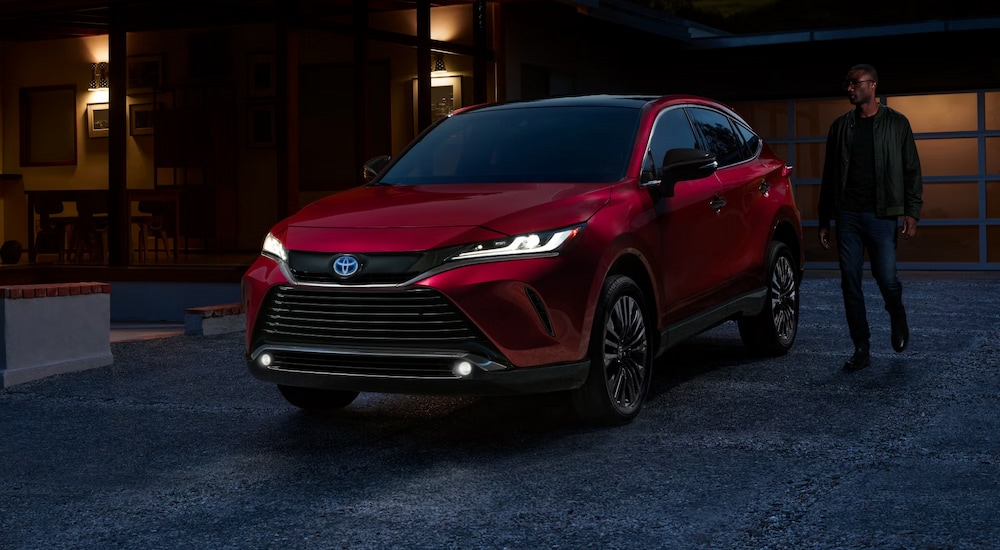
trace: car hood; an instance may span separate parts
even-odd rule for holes
[[[610,199],[610,184],[571,184],[546,183],[534,184],[383,186],[364,186],[338,193],[312,203],[286,220],[284,228],[276,227],[274,233],[283,232],[284,245],[290,249],[334,252],[411,251],[476,242],[504,236],[565,227],[585,222]]]

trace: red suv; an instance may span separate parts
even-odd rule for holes
[[[322,199],[275,225],[264,240],[262,253],[241,281],[247,314],[246,357],[252,375],[277,385],[289,403],[313,412],[347,406],[362,392],[494,394],[570,391],[576,413],[594,424],[623,424],[637,416],[648,391],[654,357],[676,343],[729,320],[737,320],[744,346],[759,354],[778,355],[788,352],[796,336],[803,257],[800,218],[794,200],[787,167],[737,113],[716,101],[692,96],[641,97],[604,95],[527,101],[469,107],[438,121],[395,158],[374,159],[365,166],[369,183]]]

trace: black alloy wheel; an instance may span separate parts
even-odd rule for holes
[[[654,356],[651,315],[640,288],[629,277],[618,275],[610,278],[605,282],[595,318],[590,347],[591,367],[587,382],[573,393],[574,410],[581,419],[588,423],[600,425],[621,425],[632,421],[639,413],[646,398],[650,384],[652,361]]]

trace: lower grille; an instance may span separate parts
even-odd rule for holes
[[[284,371],[330,374],[376,376],[430,378],[458,378],[453,372],[455,358],[427,357],[397,357],[348,355],[292,351],[271,351],[273,361],[269,368]]]

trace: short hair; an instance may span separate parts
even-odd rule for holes
[[[862,71],[870,75],[873,80],[877,82],[878,80],[878,74],[876,70],[872,65],[866,64],[858,64],[853,66],[852,66],[849,72],[858,71]]]

